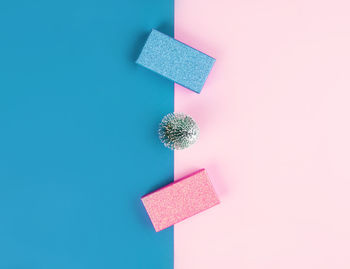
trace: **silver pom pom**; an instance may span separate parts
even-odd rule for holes
[[[160,139],[165,146],[171,149],[181,150],[186,148],[195,143],[199,136],[199,128],[195,121],[189,116],[182,113],[170,113],[163,118],[160,124],[159,129],[159,135]]]

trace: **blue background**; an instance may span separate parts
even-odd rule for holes
[[[1,0],[0,5],[0,269],[136,268],[164,269],[173,267],[173,228],[155,233],[140,200],[142,195],[171,181],[173,177],[173,153],[161,145],[157,136],[157,127],[163,115],[173,111],[173,83],[139,66],[134,63],[150,29],[155,28],[173,36],[173,0],[127,0],[59,0],[51,1]]]

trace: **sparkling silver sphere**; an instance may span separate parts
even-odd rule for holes
[[[195,121],[189,116],[182,113],[170,113],[163,118],[159,126],[159,137],[162,143],[167,147],[174,150],[181,150],[186,148],[195,143],[199,137],[199,128]]]

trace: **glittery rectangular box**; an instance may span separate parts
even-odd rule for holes
[[[195,92],[200,93],[215,61],[215,59],[187,45],[164,34],[158,31],[153,29],[148,38],[136,62],[137,63]]]
[[[142,197],[141,199],[144,205],[156,231],[157,232],[175,224],[183,220],[212,207],[220,203],[220,202],[205,169],[202,169],[186,177],[176,181],[168,185]]]

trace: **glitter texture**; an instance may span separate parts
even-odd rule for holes
[[[167,78],[197,93],[200,93],[215,61],[215,59],[189,46],[166,35],[158,31],[153,29],[148,38],[136,62],[137,63],[153,71],[158,73]]]
[[[170,113],[163,118],[160,124],[159,129],[159,137],[162,143],[167,147],[171,149],[181,150],[186,148],[195,143],[199,136],[199,128],[195,121],[189,116],[182,113]]]
[[[220,202],[210,181],[205,169],[202,169],[188,176],[168,185],[141,198],[144,205],[156,231],[157,232],[175,224],[183,220],[203,211],[220,203]]]

